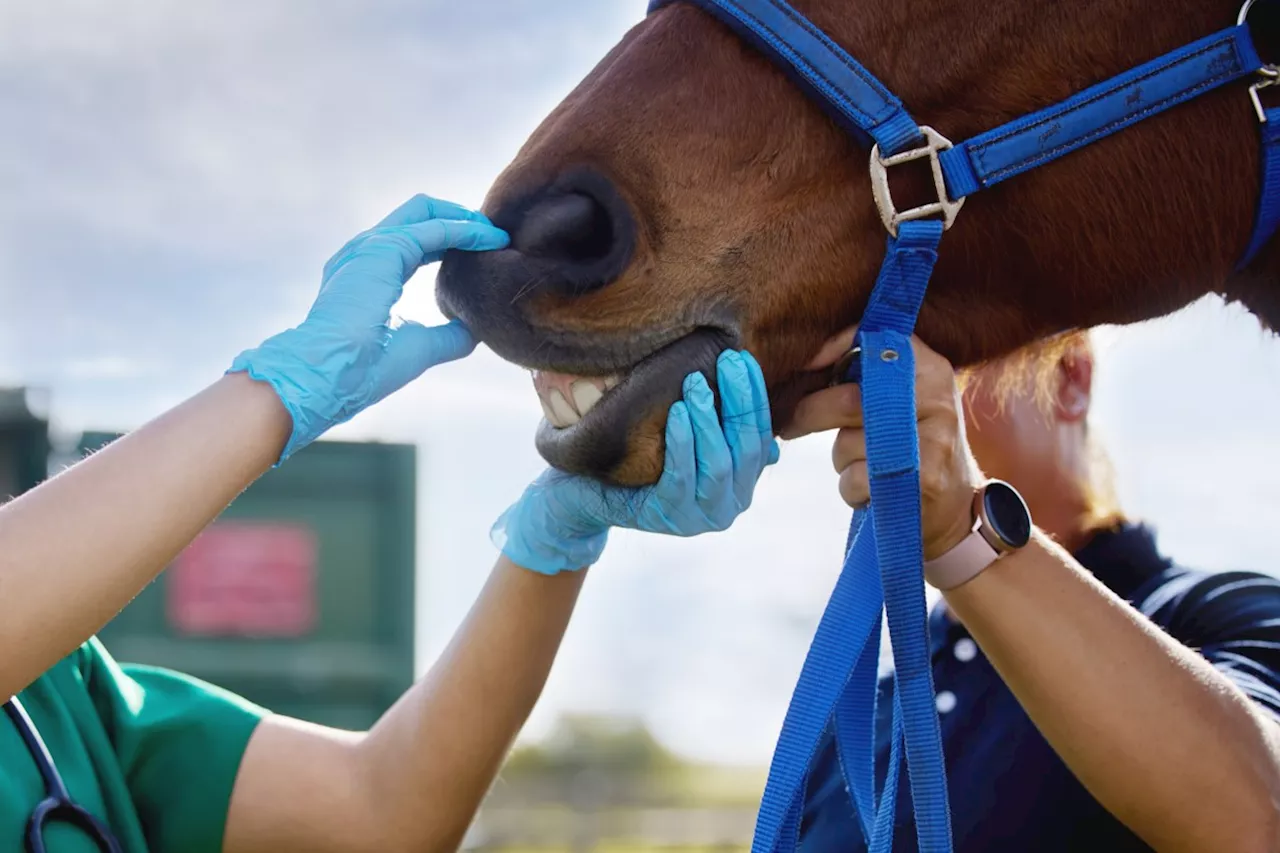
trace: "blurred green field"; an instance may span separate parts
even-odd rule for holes
[[[566,718],[547,741],[522,747],[512,755],[491,792],[463,848],[474,853],[634,853],[649,851],[668,853],[740,853],[749,849],[757,810],[767,774],[765,768],[713,766],[689,762],[669,752],[635,721],[601,718]]]

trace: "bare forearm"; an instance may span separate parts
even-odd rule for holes
[[[363,764],[376,791],[374,801],[387,809],[386,824],[398,831],[386,848],[440,851],[456,849],[514,740],[541,693],[575,605],[586,572],[542,576],[518,567],[501,557],[465,623],[425,680],[397,703],[371,731],[361,746]]]
[[[1117,817],[1159,851],[1273,850],[1276,842],[1280,744],[1275,723],[1263,716],[1231,682],[1196,654],[1177,643],[1102,586],[1057,545],[1038,533],[1027,548],[1000,561],[969,583],[946,594],[947,605],[966,626],[1043,735],[1086,788]]]
[[[190,400],[0,509],[0,666],[0,695],[8,696],[22,688],[96,632],[150,582],[231,500],[276,460],[288,435],[291,421],[270,388],[240,375],[225,377]]]

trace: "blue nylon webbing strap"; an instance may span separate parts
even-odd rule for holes
[[[897,781],[899,777],[903,744],[902,732],[903,726],[901,702],[895,692],[894,701],[891,745],[886,780],[892,780],[892,788],[887,783],[881,796],[874,833],[869,848],[869,853],[890,853],[893,847],[894,829],[894,821],[896,814]]]
[[[785,717],[779,741],[773,757],[753,839],[752,853],[783,853],[796,849],[803,796],[811,761],[816,752],[819,739],[872,632],[881,630],[882,599],[872,526],[855,516],[854,527],[856,536],[812,642]]]
[[[775,751],[752,845],[752,853],[783,853],[796,849],[809,766],[828,723],[834,720],[842,769],[872,851],[891,847],[901,740],[905,748],[920,851],[950,853],[951,835],[944,763],[931,674],[924,586],[914,364],[910,336],[934,263],[943,228],[940,221],[903,222],[897,239],[889,239],[887,256],[859,331],[861,389],[864,411],[877,413],[865,421],[872,504],[869,513],[855,513],[845,563],[805,661]],[[873,727],[881,612],[887,614],[897,679],[893,751],[882,794],[875,793]]]
[[[1260,126],[1262,148],[1261,175],[1261,189],[1254,227],[1248,247],[1238,266],[1240,270],[1249,264],[1274,234],[1280,223],[1280,108],[1264,110],[1266,120]]]
[[[1089,88],[1057,104],[977,136],[939,154],[950,197],[956,200],[1050,161],[1212,89],[1257,71],[1262,65],[1245,24],[1219,32]]]
[[[943,231],[942,222],[931,220],[901,224],[898,239],[890,241],[890,250],[860,327],[863,412],[875,412],[875,417],[865,418],[872,515],[888,626],[894,654],[896,691],[901,713],[895,713],[895,740],[901,730],[905,746],[919,851],[951,851],[951,830],[944,760],[932,678],[924,581],[914,358],[910,337],[932,272]],[[896,775],[886,778],[882,799],[892,797],[897,785]]]
[[[790,78],[816,101],[828,109],[843,128],[859,137],[869,135],[887,156],[915,147],[923,141],[917,125],[907,113],[902,103],[873,75],[817,27],[783,0],[684,0],[710,14],[772,59],[781,61],[781,66]],[[651,0],[648,11],[652,13],[677,0]]]
[[[875,773],[876,720],[881,632],[879,617],[874,627],[870,630],[865,647],[837,703],[832,721],[839,764],[847,791],[850,795],[865,838],[873,838],[877,811]],[[872,540],[870,544],[863,543],[869,554],[875,554],[874,525],[867,524],[864,537]],[[878,582],[874,593],[879,601],[883,601],[883,587]],[[865,519],[857,518],[850,531],[859,528]],[[874,594],[870,589],[863,594]]]
[[[875,750],[877,690],[881,633],[879,629],[882,616],[876,615],[874,628],[869,628],[866,643],[843,692],[838,698],[833,720],[835,741],[840,768],[847,791],[850,795],[865,838],[873,838],[877,806],[875,799]],[[868,553],[875,554],[874,525],[866,524],[868,512],[857,509],[851,522],[845,560],[857,559],[850,553],[860,534],[871,542],[862,542]],[[883,590],[877,573],[876,582],[864,590],[862,594],[874,597],[883,613]],[[849,371],[861,374],[860,361],[853,361]]]

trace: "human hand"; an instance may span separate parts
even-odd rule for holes
[[[701,372],[685,378],[683,400],[673,404],[667,421],[664,471],[656,485],[635,489],[607,486],[600,482],[551,469],[541,475],[493,527],[494,542],[514,563],[545,575],[587,567],[599,559],[612,526],[688,537],[728,528],[750,505],[756,484],[764,469],[778,460],[780,452],[772,431],[768,396],[760,367],[749,354],[730,351],[720,356],[716,367],[723,417],[717,418],[713,393]]]
[[[924,555],[926,560],[937,558],[961,542],[970,532],[974,522],[972,510],[974,492],[983,479],[969,447],[965,434],[962,404],[952,365],[913,336],[911,340],[915,365],[916,403],[919,441]],[[832,460],[839,475],[839,495],[853,508],[864,506],[871,500],[860,387],[852,384],[842,384],[819,391],[802,400],[782,438],[791,439],[837,428]],[[814,371],[831,367],[848,351],[857,329],[849,329],[829,341],[810,365]]]
[[[237,356],[228,373],[246,372],[254,379],[271,385],[292,419],[293,431],[280,458],[281,462],[335,425],[342,423],[407,384],[432,366],[466,356],[476,347],[468,329],[456,322],[432,328],[411,321],[391,326],[391,309],[400,298],[405,284],[419,267],[439,261],[447,249],[484,251],[504,248],[510,239],[481,213],[418,194],[372,228],[349,241],[324,267],[320,292],[304,322]]]

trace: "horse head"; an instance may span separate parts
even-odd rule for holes
[[[830,379],[807,368],[822,343],[860,317],[884,253],[885,231],[872,200],[867,153],[763,56],[701,10],[676,2],[638,23],[538,128],[489,192],[483,210],[514,238],[507,251],[449,256],[438,280],[443,312],[463,320],[501,357],[542,372],[536,379],[548,416],[538,435],[538,449],[555,466],[627,485],[653,482],[661,470],[664,416],[690,370],[714,375],[714,357],[727,346],[747,348],[760,359],[769,385],[776,427],[784,427],[799,399]],[[980,362],[1068,330],[1159,317],[1213,291],[1244,304],[1270,326],[1280,325],[1280,253],[1267,249],[1243,272],[1234,269],[1247,244],[1259,190],[1257,120],[1242,82],[1195,100],[968,200],[944,242],[916,333],[958,366]],[[917,120],[958,141],[1072,95],[1092,84],[1234,23],[1239,6],[1228,0],[1077,0],[991,0],[979,8],[934,0],[795,0],[795,6],[897,93]],[[903,205],[933,197],[927,168],[895,170],[893,192]],[[1260,32],[1266,9],[1254,27],[1260,53],[1276,59],[1277,46]]]

